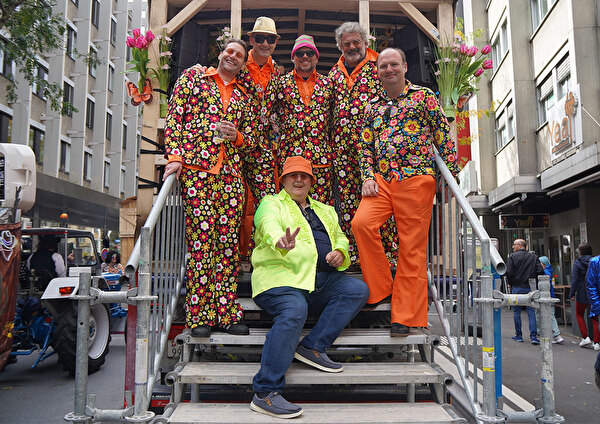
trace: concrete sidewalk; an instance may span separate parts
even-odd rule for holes
[[[568,326],[559,326],[564,340],[564,344],[553,344],[554,374],[556,400],[556,412],[564,417],[566,423],[586,424],[591,423],[600,423],[600,393],[594,382],[594,363],[598,353],[590,347],[582,348],[578,345],[581,339],[572,335],[572,327]],[[502,314],[502,347],[496,346],[496,351],[502,353],[503,381],[503,410],[533,410],[541,397],[540,365],[541,351],[539,346],[531,344],[528,336],[526,312],[521,313],[525,340],[523,343],[512,341],[511,337],[515,335],[514,328],[513,311],[504,307]],[[441,346],[437,349],[440,354],[435,360],[446,370],[442,364],[453,366],[449,348]],[[480,379],[482,374],[480,369],[479,374]]]

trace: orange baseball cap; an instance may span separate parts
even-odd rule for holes
[[[296,172],[302,172],[307,174],[311,176],[312,180],[312,184],[316,184],[316,179],[314,175],[313,175],[311,162],[301,156],[292,156],[287,158],[285,162],[283,167],[283,171],[279,178],[279,181],[282,182],[284,176],[291,173]]]

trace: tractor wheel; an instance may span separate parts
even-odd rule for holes
[[[56,329],[53,347],[58,354],[58,361],[61,365],[64,371],[68,371],[69,375],[74,375],[76,366],[77,332],[77,310],[75,302],[64,309],[54,320],[56,324]],[[101,303],[97,303],[92,306],[90,313],[90,331],[88,361],[88,375],[96,372],[105,363],[105,358],[109,351],[109,346],[111,339],[109,314],[105,306]]]

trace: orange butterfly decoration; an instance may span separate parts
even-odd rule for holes
[[[131,97],[131,104],[135,106],[139,105],[142,101],[147,104],[151,102],[153,98],[152,93],[152,88],[150,79],[146,78],[145,82],[144,87],[141,93],[138,90],[137,86],[132,82],[126,82],[128,95]]]

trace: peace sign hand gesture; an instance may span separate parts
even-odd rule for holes
[[[289,227],[286,227],[286,234],[279,239],[276,245],[279,249],[292,250],[295,246],[295,239],[300,230],[300,227],[297,227],[295,231],[292,234]]]

